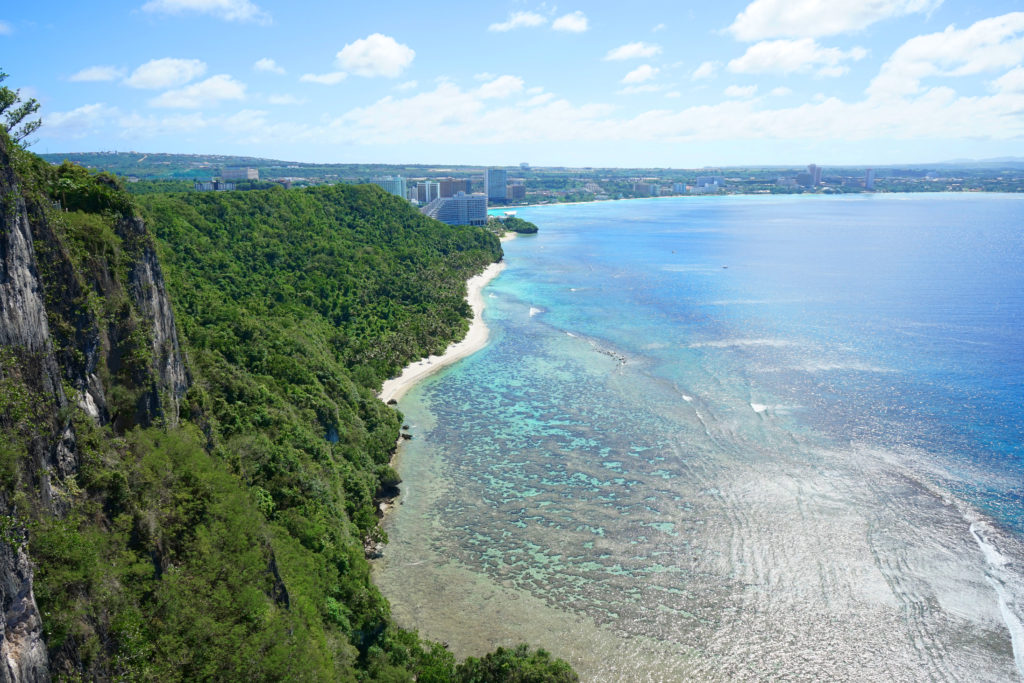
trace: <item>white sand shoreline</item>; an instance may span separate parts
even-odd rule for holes
[[[386,380],[378,396],[383,401],[398,400],[419,381],[443,368],[476,352],[485,346],[489,337],[489,330],[483,320],[482,316],[485,305],[482,290],[489,283],[505,268],[507,264],[503,261],[491,264],[481,273],[467,280],[467,299],[473,312],[473,319],[465,337],[460,341],[451,343],[443,354],[430,356],[407,365],[398,377]],[[517,233],[506,233],[502,241],[512,239]]]

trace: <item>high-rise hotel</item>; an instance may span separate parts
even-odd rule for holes
[[[508,200],[507,187],[508,179],[506,169],[488,169],[486,172],[485,181],[486,193],[488,201],[497,201],[504,202]]]

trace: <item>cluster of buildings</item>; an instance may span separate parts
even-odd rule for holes
[[[196,181],[193,188],[197,191],[232,191],[236,189],[235,182],[231,181],[246,181],[259,180],[259,171],[257,168],[245,167],[224,167],[221,171],[220,178],[214,178],[209,181]]]
[[[670,194],[716,194],[725,187],[725,179],[720,176],[705,176],[696,178],[692,184],[681,182],[674,182],[669,190],[668,186],[662,187],[658,182],[650,182],[651,179],[634,179],[632,183],[632,194],[638,197],[652,197]]]
[[[501,203],[525,199],[526,189],[522,180],[509,180],[506,169],[488,169],[484,176],[484,193],[471,193],[472,179],[449,177],[412,182],[401,176],[377,178],[373,182],[389,193],[402,197],[419,206],[423,214],[451,225],[484,225],[487,221],[487,210],[490,202]]]
[[[779,177],[776,182],[776,186],[791,188],[797,188],[797,187],[809,189],[817,188],[823,186],[822,174],[823,168],[813,163],[808,166],[805,172],[798,173],[794,176]],[[873,168],[868,168],[865,172],[863,183],[864,189],[869,190],[874,190],[875,178],[875,172]]]

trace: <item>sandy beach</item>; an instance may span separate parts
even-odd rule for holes
[[[473,319],[465,337],[460,341],[451,343],[443,354],[430,356],[406,366],[398,377],[386,380],[379,395],[382,401],[398,400],[414,385],[420,380],[484,347],[488,339],[489,331],[482,316],[485,305],[482,289],[503,270],[507,264],[503,261],[489,265],[482,273],[467,280],[467,299],[473,312]],[[508,233],[502,238],[503,242],[515,237],[516,233]]]

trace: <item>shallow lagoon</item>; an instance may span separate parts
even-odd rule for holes
[[[489,347],[414,388],[400,403],[415,436],[399,454],[404,494],[386,524],[391,542],[375,574],[399,621],[449,645],[461,656],[526,639],[567,657],[587,679],[763,678],[1006,679],[1016,676],[1013,634],[1024,651],[1020,484],[1024,445],[1024,252],[1024,198],[1001,195],[891,195],[887,196],[678,198],[525,209],[518,213],[542,229],[505,245],[509,267],[488,289]]]

